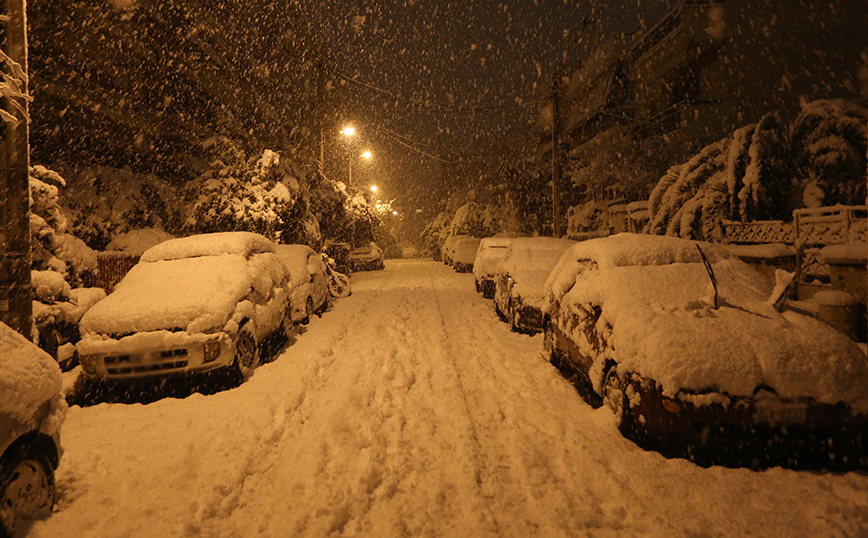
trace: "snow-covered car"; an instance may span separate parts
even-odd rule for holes
[[[62,381],[60,369],[52,357],[5,324],[0,323],[0,406],[0,536],[11,536],[31,522],[50,513],[55,499],[55,473],[61,457],[60,430],[66,415],[67,405],[61,394]]]
[[[291,288],[290,303],[293,323],[308,323],[312,314],[321,314],[328,309],[330,298],[327,269],[321,255],[306,245],[277,245],[275,251],[279,259],[285,264],[291,275]]]
[[[456,241],[453,248],[452,261],[453,268],[456,272],[465,273],[472,272],[480,242],[480,238],[465,238]]]
[[[489,237],[481,240],[476,254],[473,269],[476,285],[476,291],[482,293],[483,297],[487,299],[493,299],[495,290],[494,279],[498,265],[505,255],[514,238],[500,237]]]
[[[214,372],[234,384],[240,383],[260,362],[259,348],[271,338],[291,337],[294,331],[289,304],[290,272],[275,254],[275,245],[263,236],[248,232],[223,232],[169,240],[148,249],[112,292],[84,315],[80,324],[82,339],[77,345],[83,372],[87,379],[125,381],[142,378],[182,374]]]
[[[384,269],[384,252],[375,242],[371,242],[366,245],[349,251],[349,264],[352,271],[359,271],[380,270]]]
[[[447,238],[441,248],[441,259],[444,264],[452,266],[452,254],[454,251],[454,244],[461,239],[471,238],[469,235],[459,234],[461,235],[452,235]]]
[[[496,313],[510,324],[510,329],[516,332],[536,333],[542,330],[542,307],[544,295],[544,285],[550,273],[566,250],[576,243],[572,240],[546,237],[514,238],[497,268],[494,279],[494,307]]]
[[[661,236],[623,234],[578,243],[563,255],[545,285],[544,323],[544,354],[569,377],[591,406],[609,405],[618,417],[621,431],[644,446],[690,447],[694,452],[725,453],[751,451],[760,457],[771,450],[794,458],[820,456],[851,448],[864,455],[868,406],[868,360],[856,344],[824,322],[799,309],[787,307],[784,300],[789,273],[780,272],[777,285],[721,246]]]

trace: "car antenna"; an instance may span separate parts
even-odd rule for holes
[[[717,309],[719,308],[719,294],[715,276],[711,265],[705,254],[699,245],[697,243],[696,247],[699,252],[713,287],[714,291],[714,308]]]

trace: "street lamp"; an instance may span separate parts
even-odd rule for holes
[[[371,187],[370,185],[370,190],[375,193],[377,192],[378,188],[376,185],[372,185]]]

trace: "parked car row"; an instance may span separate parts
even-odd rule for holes
[[[110,294],[91,308],[83,317],[80,324],[82,338],[77,345],[83,374],[90,381],[128,381],[178,375],[207,374],[236,385],[241,383],[266,356],[263,351],[276,342],[291,343],[297,334],[297,325],[309,322],[311,314],[321,314],[328,308],[330,299],[325,263],[320,255],[305,245],[276,245],[261,235],[248,232],[224,232],[168,240],[149,249]]]
[[[776,283],[719,245],[650,235],[620,234],[612,237],[576,242],[548,238],[482,239],[473,266],[477,291],[494,300],[496,311],[514,330],[531,333],[543,330],[543,354],[594,408],[605,405],[613,411],[623,434],[642,446],[693,458],[746,456],[755,463],[834,467],[868,464],[868,359],[858,345],[823,321],[801,309],[786,307],[786,277]]]

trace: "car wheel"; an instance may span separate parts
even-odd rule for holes
[[[25,524],[49,514],[54,504],[55,491],[54,471],[46,455],[34,447],[23,446],[8,456],[2,464],[4,470],[0,474],[0,522],[0,536],[11,536]]]
[[[508,317],[511,332],[521,333],[521,329],[518,323],[517,312],[511,299],[508,305],[506,314]]]
[[[613,368],[608,373],[605,381],[603,393],[603,404],[610,408],[616,417],[619,429],[622,433],[629,429],[630,421],[629,401],[625,390],[626,384],[622,378],[618,375],[617,370]]]
[[[323,301],[318,310],[318,316],[321,317],[328,309],[330,304],[330,300],[331,296],[330,293],[325,293],[325,297],[324,297]]]
[[[259,359],[259,352],[258,345],[254,336],[246,323],[239,331],[235,344],[235,356],[232,364],[230,367],[230,386],[238,386],[249,376],[258,363]]]
[[[553,329],[550,322],[545,325],[543,333],[543,354],[545,359],[558,369],[559,366],[559,361],[554,346],[554,338]]]
[[[305,312],[305,317],[302,321],[302,324],[306,325],[310,323],[310,318],[314,311],[313,302],[312,298],[309,295],[306,301]]]

